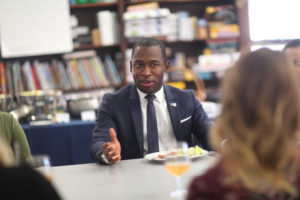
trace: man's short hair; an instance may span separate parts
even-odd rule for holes
[[[298,47],[300,47],[300,39],[295,39],[290,41],[284,46],[283,51],[284,51],[289,48]]]
[[[139,46],[159,46],[161,49],[162,57],[164,60],[165,61],[167,60],[166,53],[166,48],[163,42],[157,39],[153,38],[143,38],[143,39],[139,41],[136,43],[135,44],[132,50],[131,58],[132,58],[135,52],[135,49]]]

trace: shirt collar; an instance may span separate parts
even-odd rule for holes
[[[164,87],[162,86],[160,90],[159,90],[155,93],[154,94],[159,103],[162,103],[164,98]],[[140,100],[145,99],[145,96],[149,94],[143,92],[137,88],[137,90]]]

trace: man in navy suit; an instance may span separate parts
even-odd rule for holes
[[[190,141],[193,133],[200,142],[204,148],[208,148],[207,135],[210,122],[200,103],[196,98],[192,91],[183,91],[167,85],[163,85],[163,80],[164,72],[169,68],[169,63],[166,57],[166,50],[164,45],[161,41],[151,38],[145,38],[135,44],[133,48],[130,65],[135,84],[129,85],[113,94],[105,94],[103,98],[97,114],[97,118],[95,127],[93,131],[93,141],[91,147],[91,151],[92,155],[97,162],[104,164],[117,164],[121,159],[127,159],[142,158],[146,154],[153,151],[153,144],[155,151],[167,150],[168,146],[179,140]],[[154,96],[153,102],[149,104],[148,96]],[[150,131],[154,131],[153,136],[150,137]],[[150,119],[153,119],[150,126]],[[148,113],[152,110],[152,114]]]
[[[300,39],[295,39],[290,41],[284,46],[283,51],[290,59],[294,65],[299,75],[300,75]]]

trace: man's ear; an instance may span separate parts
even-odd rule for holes
[[[169,68],[170,63],[169,59],[166,59],[165,64],[165,71],[166,73]]]
[[[130,61],[130,71],[132,74],[132,61]]]

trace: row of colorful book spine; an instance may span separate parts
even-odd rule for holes
[[[102,88],[121,85],[122,80],[115,63],[109,55],[104,55],[104,63],[99,56],[95,56],[80,58],[73,58],[65,60],[60,60],[54,59],[50,61],[43,62],[37,60],[21,62],[17,61],[11,62],[6,62],[0,61],[0,82],[1,94],[9,94],[20,93],[25,91],[46,90],[59,90],[68,91],[97,88]]]

